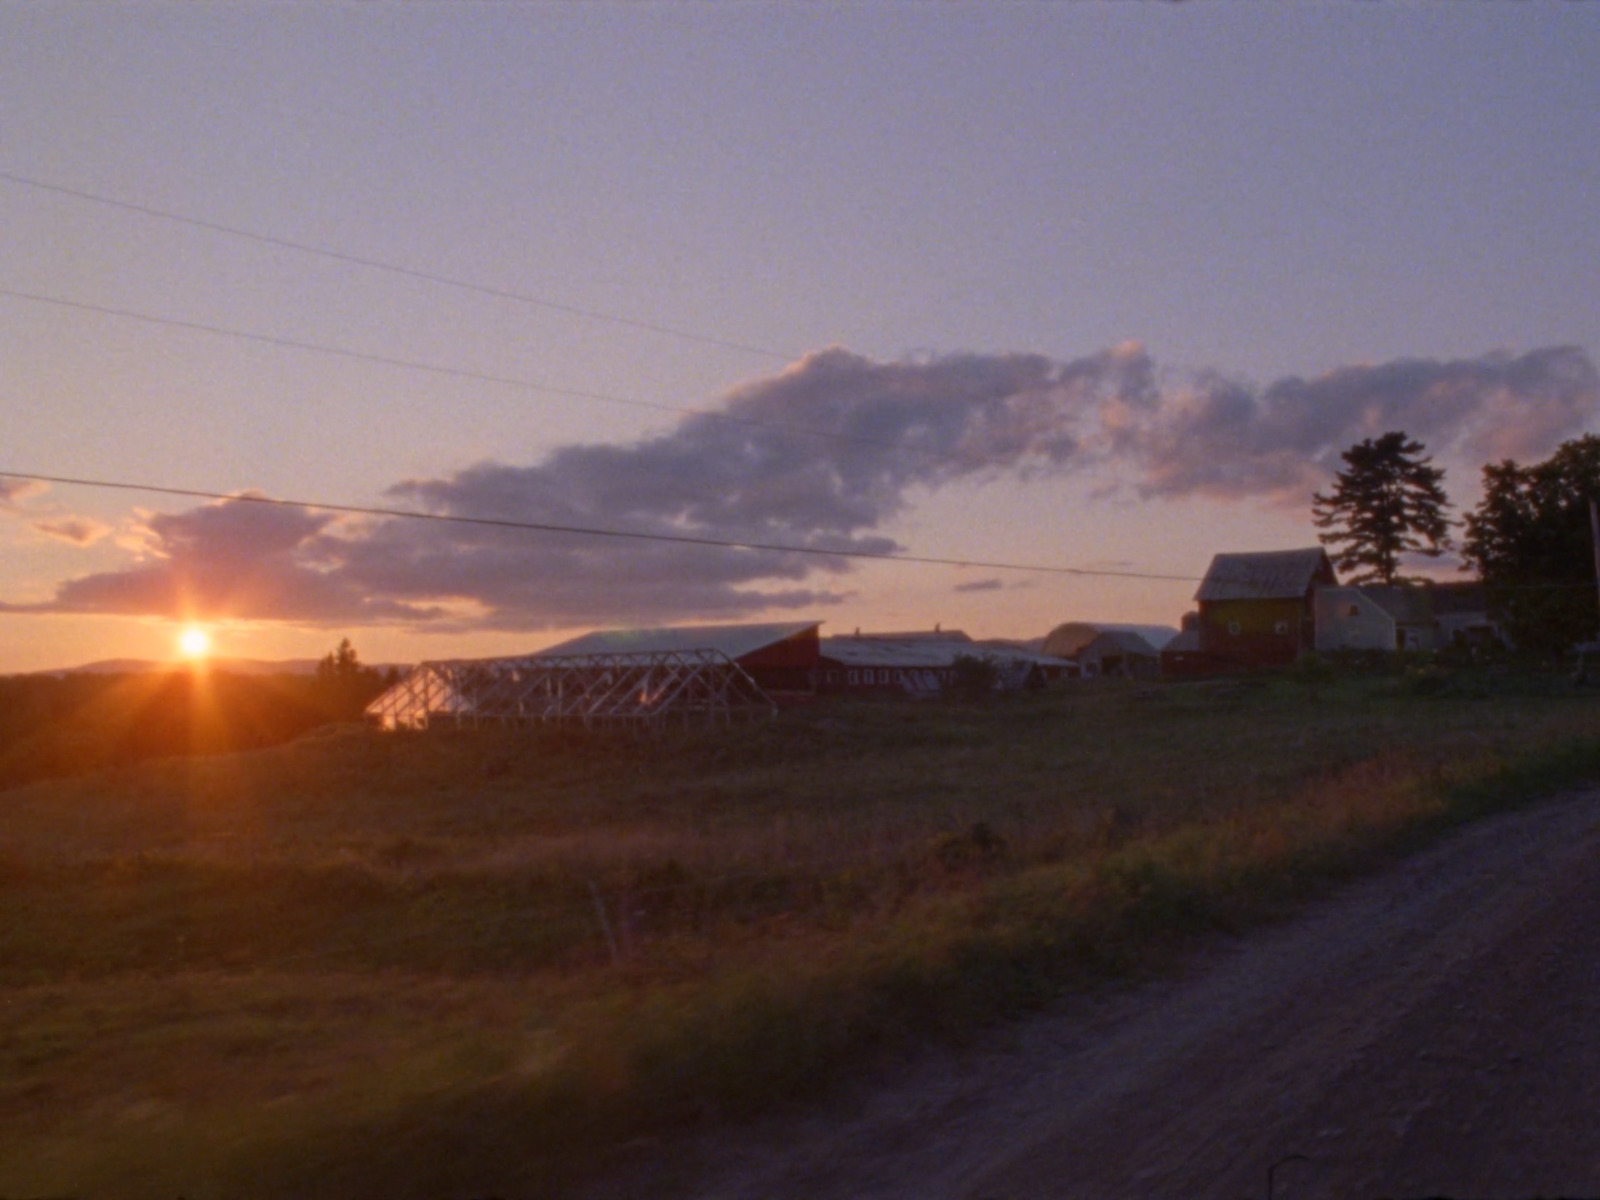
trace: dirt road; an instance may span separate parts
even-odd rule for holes
[[[1087,1197],[1266,1197],[1272,1164],[1279,1200],[1395,1196],[1600,1196],[1600,793],[1490,819],[1380,876],[1354,884],[1290,923],[1204,950],[1174,980],[1076,1003],[1005,1032],[975,1051],[933,1055],[829,1113],[781,1119],[658,1153],[644,1152],[636,1170],[602,1188],[603,1196],[688,1195],[714,1200],[1022,1200]]]

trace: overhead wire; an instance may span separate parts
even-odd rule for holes
[[[487,296],[572,315],[787,362],[796,356],[782,351],[610,313],[453,277],[233,226],[31,178],[0,170],[0,180],[10,183],[260,243]]]
[[[443,365],[409,360],[273,335],[264,334],[23,291],[0,289],[0,296],[305,351],[579,399],[699,418],[949,462],[956,461],[956,456],[934,450],[836,432],[800,427],[708,409],[666,404]],[[799,355],[580,307],[296,241],[144,205],[0,170],[1,181],[320,257],[480,294],[790,362]],[[993,456],[963,457],[961,463],[971,465],[1011,465],[1012,460]]]
[[[465,380],[771,430],[782,433],[949,460],[951,456],[929,450],[834,432],[791,426],[731,414],[537,382],[527,379],[398,357],[16,289],[0,288],[0,296],[61,308]],[[499,519],[455,516],[409,510],[276,499],[257,495],[3,471],[8,477],[71,485],[139,491],[201,499],[278,504],[326,511],[404,519],[420,519],[546,532],[657,541],[735,549],[1009,570],[1191,581],[1193,577],[841,550]],[[569,305],[311,245],[0,171],[0,180],[206,230],[495,297],[785,360],[793,357],[777,351]]]
[[[765,421],[713,410],[674,405],[386,355],[1,287],[3,297],[341,358],[577,399],[699,418],[953,461],[953,456],[922,448]],[[669,542],[727,548],[940,565],[1185,582],[1197,582],[1196,576],[1187,576],[816,548],[491,518],[468,517],[399,509],[280,499],[249,493],[230,493],[156,485],[0,471],[7,477],[70,485],[138,491],[191,498],[271,504],[351,514],[438,521],[556,533]],[[0,181],[251,241],[525,305],[785,361],[796,357],[788,353],[653,322],[643,321],[233,226],[0,170]]]
[[[194,499],[244,503],[347,514],[525,531],[835,558],[1095,577],[1108,577],[1177,582],[1196,582],[1198,577],[1165,574],[986,560],[814,547],[679,534],[623,530],[603,527],[426,512],[415,510],[274,497],[251,492],[223,492],[145,483],[46,474],[0,468],[0,478],[69,486],[148,493]]]
[[[269,496],[253,492],[226,492],[129,481],[117,481],[0,469],[0,478],[67,486],[138,492],[187,498],[480,527],[605,538],[894,563],[1163,582],[1201,583],[1205,576],[1030,563],[804,546],[679,534],[671,534],[504,518],[474,516]],[[1590,583],[1546,583],[1529,585],[1486,585],[1504,591],[1594,588]],[[1215,582],[1254,582],[1207,574]]]
[[[947,453],[826,430],[786,425],[716,410],[680,406],[612,394],[541,383],[516,376],[506,376],[448,365],[401,358],[277,335],[261,333],[14,289],[0,287],[0,297],[25,301],[272,346],[529,391],[703,419],[739,426],[917,456],[945,462],[957,462],[956,456]],[[1011,465],[1013,460],[990,456],[976,456],[958,460],[969,465]]]

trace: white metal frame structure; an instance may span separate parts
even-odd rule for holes
[[[384,729],[423,729],[447,726],[558,724],[650,730],[672,723],[730,723],[735,717],[776,715],[776,704],[733,659],[716,649],[660,652],[586,654],[424,662],[368,706],[367,715]]]

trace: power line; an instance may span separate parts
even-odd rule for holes
[[[14,299],[290,349],[530,391],[704,419],[787,434],[868,447],[894,453],[906,453],[941,461],[954,461],[950,456],[916,447],[899,445],[830,431],[783,425],[719,411],[680,406],[536,382],[518,377],[497,375],[448,365],[406,359],[280,336],[260,333],[24,291],[0,288],[0,297]],[[967,461],[1009,466],[1010,459],[981,458]]]
[[[0,470],[0,478],[109,490],[132,491],[195,499],[225,501],[351,514],[537,532],[825,557],[1092,577],[1106,577],[1175,582],[1197,582],[1197,577],[1151,573],[928,556],[906,555],[858,550],[830,549],[695,536],[654,533],[487,517],[475,517],[272,497],[251,493],[228,493],[134,482],[94,479]]]
[[[382,365],[584,399],[685,415],[702,416],[744,424],[765,424],[725,414],[539,383],[515,377],[503,376],[440,364],[405,359],[279,336],[253,332],[45,295],[0,288],[0,296],[259,343],[283,348],[294,349]],[[836,436],[818,431],[813,436],[831,437]],[[808,433],[812,431],[793,429],[785,432]]]
[[[540,308],[787,362],[797,356],[776,350],[595,310],[347,253],[156,208],[0,171],[0,180],[138,214],[350,264]]]
[[[664,404],[374,354],[320,344],[19,291],[0,289],[2,296],[277,346],[586,400],[696,417],[912,455],[936,462],[957,462],[954,456],[927,449],[827,431],[796,427],[710,410]],[[1,171],[0,180],[161,219],[472,292],[764,356],[784,362],[794,361],[798,355],[608,314],[298,242]],[[1012,466],[1012,460],[992,455],[959,460],[966,465]]]
[[[1205,582],[1199,576],[945,557],[824,548],[525,521],[503,518],[476,517],[274,497],[251,493],[230,493],[126,481],[115,481],[15,471],[0,469],[0,477],[34,482],[290,508],[481,527],[742,550],[798,554],[804,556],[1077,576],[1188,583]],[[1555,583],[1500,585],[1470,580],[1497,591],[1536,591],[1592,588],[1592,583]]]

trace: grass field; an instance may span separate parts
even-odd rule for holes
[[[511,1197],[556,1192],[627,1142],[803,1096],[876,1059],[1030,1010],[1067,990],[1150,968],[1198,933],[1259,923],[1471,813],[1600,776],[1600,696],[1554,677],[1508,673],[1345,678],[1311,694],[1284,679],[1089,687],[989,702],[817,706],[762,725],[653,742],[487,732],[393,736],[348,727],[252,754],[170,760],[0,793],[0,1195]]]

